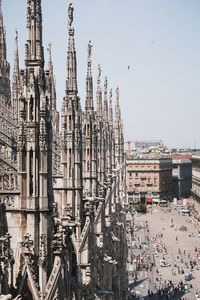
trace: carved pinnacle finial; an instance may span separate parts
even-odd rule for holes
[[[52,56],[52,45],[49,41],[47,49],[49,55],[48,64],[48,68],[51,74],[52,75],[53,75],[53,71]]]
[[[111,123],[113,119],[113,115],[112,100],[112,89],[110,89],[109,104],[109,116]]]
[[[49,54],[49,64],[51,64],[52,60],[51,52],[52,48],[52,44],[49,42],[47,49],[47,50]]]
[[[107,77],[105,77],[104,84],[104,93],[108,94],[107,93],[107,88],[108,84]]]
[[[98,67],[98,71],[97,84],[97,99],[96,97],[97,105],[97,114],[98,116],[102,116],[102,97],[101,82],[101,67],[99,63]]]
[[[91,62],[92,58],[92,49],[93,45],[91,43],[91,39],[88,43],[88,62],[92,63]]]
[[[119,100],[119,87],[117,85],[116,92],[116,99]]]
[[[15,31],[15,45],[18,45],[18,32],[16,28]],[[0,1],[1,1],[2,0],[0,0]]]
[[[72,25],[73,21],[73,15],[74,7],[72,6],[72,2],[70,1],[68,8],[68,42],[67,61],[67,70],[66,91],[70,92],[71,93],[76,93],[78,92],[77,85],[77,69],[76,54],[74,38],[74,29]]]
[[[116,92],[116,96],[115,111],[115,117],[119,122],[121,114],[120,110],[119,97],[119,88],[117,85]]]
[[[112,89],[110,89],[110,101],[112,101]]]
[[[15,41],[14,56],[14,73],[17,75],[19,72],[19,61],[18,46],[18,32],[16,28],[15,33]]]
[[[108,116],[108,107],[107,94],[107,90],[108,84],[107,77],[105,77],[104,84],[104,116],[107,120]]]
[[[100,83],[101,75],[101,67],[99,63],[98,65],[98,83]]]
[[[37,65],[44,66],[44,57],[42,41],[42,15],[41,0],[27,0],[27,25],[26,23],[27,31],[27,39],[25,51],[25,62],[26,66],[30,65],[33,61],[36,62],[37,60]]]
[[[91,69],[92,63],[92,49],[93,45],[91,43],[91,39],[88,43],[88,57],[87,70],[86,87],[86,96],[85,109],[93,109],[93,86],[92,71],[92,67]]]
[[[50,43],[49,41],[47,49],[49,53],[49,55],[51,55],[51,51],[52,47],[51,41]]]
[[[73,20],[73,12],[74,8],[72,2],[72,1],[69,2],[68,11],[68,25],[71,29],[72,26]]]

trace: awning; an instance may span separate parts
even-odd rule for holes
[[[152,204],[152,198],[146,198],[146,203],[148,204]]]

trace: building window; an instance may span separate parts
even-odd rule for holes
[[[138,172],[137,173],[136,171],[135,176],[138,177]]]

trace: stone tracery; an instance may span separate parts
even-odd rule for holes
[[[15,299],[29,299],[30,295],[37,299],[73,299],[80,300],[97,298],[103,290],[110,294],[109,299],[125,300],[126,278],[126,243],[123,225],[116,233],[116,215],[122,224],[126,221],[118,212],[125,208],[122,200],[124,163],[123,150],[123,133],[119,102],[119,89],[116,90],[117,95],[115,116],[112,115],[112,88],[110,92],[110,104],[108,112],[107,96],[108,82],[106,77],[104,85],[104,105],[102,101],[101,72],[100,64],[98,68],[97,93],[97,110],[94,106],[92,67],[92,43],[88,42],[88,52],[85,109],[81,108],[77,85],[76,55],[73,24],[74,10],[71,2],[68,7],[68,21],[69,37],[68,42],[66,91],[61,110],[61,130],[59,126],[59,113],[56,108],[55,79],[50,49],[48,68],[44,72],[44,59],[42,49],[42,21],[41,0],[27,0],[27,26],[28,35],[25,58],[26,69],[19,71],[18,38],[15,39],[14,70],[12,85],[12,100],[8,81],[8,64],[4,56],[6,69],[0,68],[5,79],[0,98],[0,215],[2,212],[0,236],[0,256],[3,266],[4,278],[8,281],[9,274],[19,274],[20,282],[15,285],[15,292],[21,294]],[[2,299],[9,299],[9,287],[5,285],[5,293],[1,295]],[[112,291],[114,283],[122,288]],[[37,40],[34,39],[33,28],[37,31]],[[120,273],[116,274],[115,264],[119,266]],[[117,244],[121,243],[121,251],[119,256]],[[107,281],[107,272],[112,275]],[[3,33],[0,29],[0,40]],[[118,172],[113,171],[118,168]]]

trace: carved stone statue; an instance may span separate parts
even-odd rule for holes
[[[101,75],[101,68],[99,63],[98,68],[98,81],[100,81]]]
[[[116,98],[119,99],[119,87],[117,85],[116,92]]]
[[[93,45],[91,45],[91,39],[88,43],[88,61],[91,62],[92,54],[92,49]]]
[[[107,77],[105,77],[104,86],[104,91],[107,92],[107,88],[108,84]]]
[[[71,2],[68,7],[68,24],[70,28],[73,22],[73,12],[74,8],[73,7]]]
[[[112,89],[110,89],[110,99],[112,99]]]

